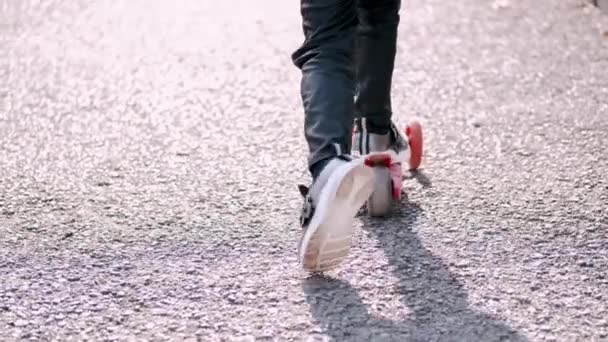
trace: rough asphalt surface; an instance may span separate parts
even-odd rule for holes
[[[394,217],[384,222],[358,217],[353,252],[340,269],[323,277],[310,277],[298,267],[295,251],[300,232],[297,222],[301,201],[295,184],[307,183],[298,72],[288,58],[302,40],[297,1],[274,0],[188,1],[149,0],[91,1],[3,1],[0,6],[0,340],[191,340],[212,341],[608,341],[608,38],[608,18],[577,1],[409,1],[404,3],[394,90],[395,119],[403,122],[418,112],[426,133],[426,154],[422,172],[405,177],[407,197]]]

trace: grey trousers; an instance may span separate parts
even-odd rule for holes
[[[327,161],[336,156],[338,150],[350,153],[353,119],[359,117],[367,117],[368,131],[372,133],[384,134],[389,131],[392,113],[391,104],[391,86],[396,50],[397,31],[399,20],[400,0],[301,0],[301,11],[305,40],[301,47],[292,54],[293,63],[302,71],[301,93],[305,114],[305,135],[309,148],[309,169],[315,178]]]

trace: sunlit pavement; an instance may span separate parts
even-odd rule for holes
[[[238,1],[56,1],[8,0],[0,4],[0,340],[95,340],[310,341],[596,341],[608,339],[608,50],[607,17],[575,0],[503,1],[404,1],[393,96],[395,116],[400,123],[417,114],[425,126],[425,158],[421,173],[405,176],[406,197],[395,216],[385,222],[359,217],[351,257],[327,278],[310,277],[297,266],[296,253],[300,200],[296,185],[308,182],[298,70],[291,64],[290,54],[302,41],[298,3],[292,0]]]

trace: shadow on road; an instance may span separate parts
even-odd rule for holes
[[[305,280],[303,286],[312,315],[332,341],[528,341],[503,322],[470,307],[465,289],[450,271],[444,261],[426,249],[411,227],[421,213],[421,208],[414,204],[408,203],[401,208],[402,213],[387,221],[374,220],[365,218],[365,230],[380,241],[398,283],[393,291],[409,311],[403,314],[404,320],[390,320],[370,315],[367,307],[355,288],[345,281],[321,276],[315,276]]]
[[[410,171],[410,175],[404,175],[403,179],[414,179],[419,183],[421,184],[423,188],[432,188],[432,183],[431,181],[422,170],[413,170],[415,171]]]

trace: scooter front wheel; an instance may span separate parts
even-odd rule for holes
[[[423,136],[421,124],[417,121],[413,120],[408,123],[405,129],[405,134],[408,139],[411,153],[409,163],[409,171],[417,170],[420,165],[422,160],[423,148]]]

